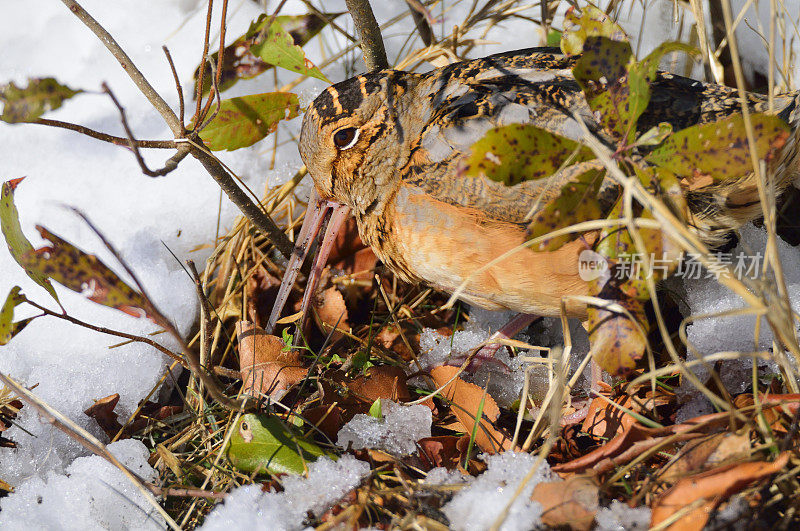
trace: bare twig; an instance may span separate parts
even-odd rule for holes
[[[389,64],[386,55],[380,29],[374,15],[368,0],[346,0],[347,7],[353,19],[361,41],[361,46],[365,62],[367,69],[371,71],[389,68]]]
[[[211,118],[205,123],[211,122],[220,109],[221,103],[219,85],[221,78],[225,47],[226,24],[228,0],[223,0],[223,4],[221,16],[218,54],[216,70],[213,81],[214,94],[210,94],[208,99],[198,119],[194,124],[200,124],[204,122],[213,100],[216,99],[217,103],[217,107]]]
[[[419,0],[406,0],[413,19],[421,39],[426,46],[431,46],[436,42],[434,36],[430,21],[428,19],[425,15],[427,11],[419,2]]]
[[[184,120],[185,118],[185,106],[182,86],[177,71],[170,53],[166,45],[162,45],[162,49],[164,52],[171,69],[176,86],[176,90],[179,101],[179,113],[178,113],[182,126],[182,134],[185,134]]]
[[[102,87],[104,92],[109,95],[112,101],[119,111],[123,127],[128,137],[128,143],[133,152],[142,172],[149,177],[159,177],[164,176],[176,169],[178,165],[189,153],[189,147],[185,144],[179,146],[176,154],[168,160],[163,168],[154,171],[149,169],[140,152],[136,141],[127,121],[126,115],[124,109],[114,95],[106,83],[102,83]]]
[[[79,125],[52,119],[39,118],[28,123],[60,128],[74,131],[99,140],[121,146],[130,147],[130,139],[114,136]],[[135,140],[136,147],[155,149],[173,149],[179,146],[174,140]]]
[[[156,349],[186,367],[185,361],[177,354],[156,342],[148,338],[127,333],[90,324],[66,314],[55,312],[30,300],[25,297],[25,303],[43,312],[45,315],[68,321],[73,324],[101,333],[126,339],[132,341],[146,344]]]
[[[197,83],[196,102],[196,109],[191,121],[194,124],[198,124],[201,111],[203,87],[204,81],[205,67],[208,56],[210,29],[212,17],[213,0],[208,0],[204,40],[204,46],[202,55]],[[220,56],[225,52],[220,50]]]
[[[182,134],[182,125],[178,118],[166,102],[156,91],[112,36],[75,0],[61,0],[65,5],[95,34],[120,63],[123,68],[142,93],[162,116],[170,129],[177,138]]]

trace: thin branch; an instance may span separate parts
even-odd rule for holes
[[[163,168],[154,171],[149,169],[140,152],[137,143],[129,126],[124,109],[114,95],[106,83],[102,83],[102,87],[104,92],[109,95],[112,101],[119,111],[123,127],[128,137],[128,142],[141,169],[144,174],[150,177],[159,177],[164,176],[176,169],[178,165],[189,153],[189,148],[184,144],[179,147],[177,153],[167,161]]]
[[[131,341],[143,343],[152,347],[188,368],[186,362],[178,355],[156,342],[148,338],[127,333],[90,324],[66,314],[55,312],[26,298],[24,302],[43,312],[45,315],[68,321],[73,324],[89,329],[96,332],[123,338]]]
[[[182,126],[183,126],[185,117],[185,106],[182,86],[174,63],[170,53],[166,45],[162,45],[162,49],[164,52],[171,69],[176,86],[176,90],[179,101],[179,116]],[[182,128],[182,134],[185,134],[185,127]]]
[[[197,86],[196,99],[196,109],[191,121],[193,124],[197,124],[201,111],[202,97],[206,62],[208,58],[210,31],[212,16],[213,0],[208,0],[204,40],[204,47],[201,59],[199,73],[196,88]],[[220,54],[225,53],[221,49]]]
[[[421,39],[426,46],[431,46],[436,43],[435,39],[429,18],[430,13],[427,10],[418,0],[405,0],[408,6]]]
[[[125,147],[130,147],[130,139],[119,137],[101,132],[76,124],[61,121],[41,118],[26,123],[42,125],[53,127],[61,128],[77,132],[102,141]],[[173,149],[178,147],[178,143],[172,140],[135,140],[136,146],[140,148],[161,149]]]
[[[371,71],[389,68],[389,64],[387,58],[380,29],[372,10],[368,0],[346,0],[347,7],[353,19],[361,41],[361,46],[365,63],[368,70]]]
[[[112,36],[75,0],[61,0],[65,5],[95,34],[120,63],[123,68],[142,93],[161,115],[175,136],[179,137],[182,133],[182,124],[174,112],[164,100],[156,91]]]
[[[219,44],[216,71],[214,74],[213,85],[214,93],[210,94],[208,100],[199,117],[195,123],[198,124],[205,122],[207,125],[217,114],[221,106],[220,92],[219,88],[224,58],[226,27],[226,20],[227,16],[228,0],[223,0],[223,4],[221,16]],[[217,102],[217,106],[215,111],[210,118],[206,122],[206,117],[214,98]]]

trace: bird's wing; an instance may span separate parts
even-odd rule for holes
[[[468,155],[472,146],[492,128],[512,124],[531,124],[579,142],[582,136],[581,119],[590,129],[597,130],[598,125],[571,70],[576,59],[562,55],[556,48],[521,50],[454,64],[429,73],[417,93],[426,95],[431,110],[428,121],[412,146],[410,159],[403,171],[404,182],[449,203],[477,209],[500,221],[524,223],[531,210],[558,191],[561,184],[576,174],[574,170],[510,187],[481,178],[459,176],[455,170],[462,158]],[[650,104],[637,123],[641,132],[667,121],[677,130],[729,116],[741,110],[737,92],[733,89],[704,83],[666,73],[659,73],[652,84]],[[766,112],[767,97],[750,94],[748,98],[752,111]],[[792,97],[775,102],[777,111],[784,111]]]

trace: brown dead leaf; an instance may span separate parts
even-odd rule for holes
[[[388,349],[392,347],[396,339],[400,337],[400,330],[397,326],[393,325],[388,325],[383,327],[379,333],[375,337],[375,341],[384,348]]]
[[[590,405],[587,416],[584,420],[582,427],[582,431],[600,439],[609,440],[626,430],[636,422],[635,418],[610,404],[605,400],[601,398],[594,398]],[[631,397],[627,395],[611,398],[617,404],[628,409],[632,409],[633,401]]]
[[[333,268],[341,270],[348,274],[362,274],[366,277],[370,277],[371,273],[378,261],[376,256],[370,247],[364,244],[359,235],[356,220],[351,215],[337,234],[328,262]]]
[[[264,325],[270,313],[279,289],[281,281],[270,273],[263,265],[259,265],[247,281],[247,314],[250,320],[260,327]]]
[[[320,293],[315,302],[315,320],[320,330],[327,335],[335,328],[346,332],[350,332],[349,317],[343,295],[334,287],[329,287]],[[333,332],[331,340],[336,341],[342,337],[341,332]]]
[[[531,499],[543,505],[542,522],[550,528],[567,528],[578,531],[588,531],[592,527],[599,504],[599,489],[597,481],[594,475],[574,475],[563,481],[543,482],[536,485],[531,495]]]
[[[701,500],[706,500],[700,505],[666,529],[679,530],[702,530],[708,520],[710,514],[721,502],[758,481],[781,471],[788,462],[790,453],[784,452],[773,462],[758,461],[725,466],[689,477],[680,480],[660,497],[652,506],[651,527],[658,525],[686,506]]]
[[[417,441],[419,456],[425,471],[438,467],[444,467],[450,470],[456,469],[461,461],[462,453],[458,447],[458,443],[461,437],[453,435],[446,435],[423,438]]]
[[[344,409],[335,403],[328,405],[318,406],[304,410],[303,415],[306,420],[313,425],[329,438],[331,441],[335,441],[338,433],[342,426],[349,420]]]
[[[96,400],[93,405],[83,412],[88,416],[94,418],[100,427],[109,438],[113,439],[122,427],[118,420],[118,416],[114,410],[120,398],[120,394],[116,393],[103,398]]]
[[[735,460],[739,462],[746,460],[749,456],[751,447],[750,440],[750,434],[746,432],[739,433],[721,432],[699,440],[688,442],[681,450],[678,458],[674,460],[670,466],[662,468],[658,479],[672,484],[694,473],[707,470]]]
[[[277,399],[283,396],[288,388],[303,380],[307,375],[308,369],[303,366],[299,353],[294,350],[284,351],[285,344],[282,339],[267,333],[250,322],[241,320],[236,326],[239,345],[240,369],[243,382],[243,392],[256,395],[265,394]]]
[[[486,452],[492,454],[496,453],[500,450],[511,450],[511,439],[491,424],[499,418],[500,411],[494,399],[480,387],[459,378],[450,381],[459,371],[458,367],[446,366],[440,366],[431,370],[430,374],[438,388],[444,386],[441,395],[451,403],[453,412],[469,434],[474,430],[480,402],[485,397],[482,415],[476,434],[476,444]]]
[[[397,402],[408,402],[411,398],[407,385],[405,372],[399,367],[386,365],[370,367],[366,375],[360,375],[347,384],[348,388],[360,399],[372,404],[376,399],[388,399]]]

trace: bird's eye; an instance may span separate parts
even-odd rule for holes
[[[359,135],[359,129],[352,127],[347,127],[334,132],[333,139],[335,146],[341,150],[345,150],[350,148],[357,142]]]

